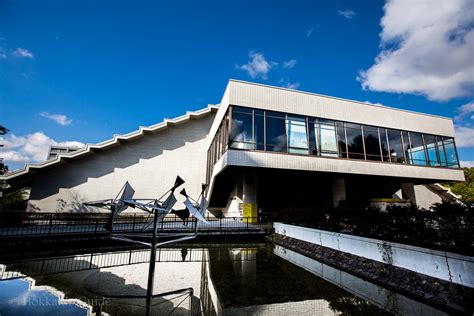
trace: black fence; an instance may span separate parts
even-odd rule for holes
[[[148,263],[150,259],[150,249],[135,249],[119,251],[91,253],[53,257],[34,258],[22,260],[8,261],[0,265],[0,280],[19,278],[27,276],[31,277],[65,273],[70,272],[116,267],[144,263]],[[201,262],[208,259],[204,254],[207,250],[204,248],[189,248],[180,244],[176,246],[181,248],[158,248],[156,255],[156,262],[172,262],[176,263],[187,262]],[[256,261],[256,257],[242,255],[236,259],[231,259],[239,262],[246,261]],[[227,260],[227,258],[222,257],[222,260]]]
[[[0,237],[43,236],[83,234],[107,234],[106,226],[109,216],[107,213],[2,213],[0,223]],[[265,233],[270,232],[273,227],[272,221],[267,218],[247,217],[227,217],[223,218],[207,217],[208,223],[198,223],[199,233],[205,234],[236,233]],[[114,221],[114,232],[129,232],[137,233],[141,232],[145,233],[152,228],[148,225],[152,220],[154,216],[148,216],[143,213],[134,213],[117,216]],[[174,215],[171,215],[164,218],[159,224],[159,232],[188,233],[195,230],[196,220],[190,217],[186,222]]]

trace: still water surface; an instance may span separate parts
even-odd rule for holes
[[[158,251],[155,277],[154,294],[183,290],[163,296],[155,296],[152,303],[152,313],[158,315],[197,315],[202,305],[206,315],[220,314],[227,315],[325,315],[444,314],[435,309],[407,298],[281,247],[263,243],[246,242],[237,244],[187,245],[180,248],[163,248]],[[13,262],[5,262],[0,268],[0,315],[94,315],[99,313],[114,315],[144,315],[147,286],[149,250],[130,250],[124,251],[89,253],[70,256],[39,258]]]

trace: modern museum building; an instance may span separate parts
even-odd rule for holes
[[[400,199],[418,206],[427,208],[433,203],[449,199],[447,192],[437,182],[464,181],[463,171],[460,167],[456,148],[454,127],[451,119],[383,106],[241,81],[230,80],[219,104],[172,119],[122,135],[116,135],[110,140],[73,151],[61,153],[42,163],[29,164],[23,169],[0,176],[6,183],[10,191],[28,187],[31,191],[27,211],[70,212],[100,211],[91,207],[83,206],[83,202],[114,197],[127,180],[133,187],[137,198],[154,198],[172,184],[177,174],[184,179],[186,191],[192,196],[198,196],[203,182],[209,184],[206,193],[212,214],[235,217],[257,213],[257,209],[267,212],[278,212],[285,209],[312,208],[329,208],[344,205],[368,206],[370,202]]]

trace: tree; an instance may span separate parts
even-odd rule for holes
[[[9,130],[3,126],[1,124],[0,126],[0,135],[6,135],[4,134],[8,133]],[[2,145],[0,145],[0,146],[4,146]]]
[[[454,193],[462,196],[461,199],[463,202],[469,205],[474,203],[474,168],[464,168],[465,180],[464,182],[452,183],[448,183],[447,185],[451,190]]]
[[[2,196],[0,196],[0,210],[22,210],[26,209],[26,205],[28,197],[28,190],[24,189],[20,189],[22,190],[14,191],[16,192],[7,193]]]
[[[8,166],[6,166],[3,162],[3,158],[0,157],[0,175],[2,175],[8,172]],[[9,130],[3,126],[1,124],[0,126],[0,135],[5,135]],[[2,190],[4,189],[5,185],[5,181],[0,181],[0,197],[2,197]],[[3,144],[0,144],[0,148],[4,146]]]
[[[8,172],[8,166],[6,166],[3,162],[3,158],[0,158],[0,175],[2,175]]]
[[[8,172],[8,168],[3,162],[3,158],[0,157],[0,175],[2,175]],[[9,132],[9,130],[3,126],[1,124],[0,127],[0,135],[4,135]],[[2,147],[5,145],[1,144],[0,143],[0,147]],[[0,190],[1,188],[1,183],[0,185]]]

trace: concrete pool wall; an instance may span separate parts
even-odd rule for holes
[[[275,233],[351,254],[380,262],[391,264],[394,266],[410,270],[433,277],[469,287],[474,288],[474,257],[467,256],[446,252],[391,242],[375,239],[356,236],[297,226],[280,223],[274,223]]]
[[[290,250],[276,244],[273,252],[278,256],[340,287],[353,294],[381,307],[386,310],[401,315],[447,315],[447,314],[434,308],[401,295],[342,271]]]

